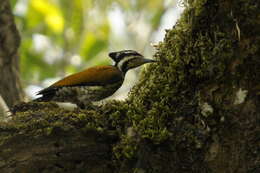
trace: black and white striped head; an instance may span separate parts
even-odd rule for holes
[[[155,62],[156,62],[155,60],[147,59],[146,59],[139,53],[133,50],[122,50],[124,51],[113,52],[109,53],[109,57],[111,57],[115,62],[115,66],[119,68],[118,69],[124,73],[125,73],[130,69],[135,68],[142,65],[146,63]]]

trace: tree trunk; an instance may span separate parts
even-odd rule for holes
[[[11,107],[22,100],[23,95],[22,88],[20,83],[19,74],[19,60],[17,51],[20,44],[20,38],[14,22],[14,20],[10,6],[9,0],[1,0],[0,5],[0,74],[1,78],[0,87],[0,93],[8,106]]]
[[[155,56],[159,62],[155,64],[150,64],[143,72],[139,84],[133,88],[128,99],[124,102],[112,101],[102,106],[98,112],[91,110],[78,110],[70,111],[64,110],[51,103],[26,103],[16,106],[13,110],[14,114],[11,121],[0,126],[0,172],[129,172],[152,172],[171,173],[194,172],[205,173],[209,172],[224,173],[260,172],[259,130],[260,108],[260,10],[260,1],[252,0],[224,0],[189,0],[186,9],[178,23],[172,30],[167,31],[164,41],[157,46],[157,52]]]

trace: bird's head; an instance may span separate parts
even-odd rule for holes
[[[130,69],[135,68],[142,65],[146,63],[156,62],[155,60],[149,59],[144,58],[144,56],[137,52],[133,50],[122,50],[124,51],[113,52],[109,53],[109,57],[111,57],[115,62],[115,66],[119,68],[118,69],[124,73],[125,73]]]

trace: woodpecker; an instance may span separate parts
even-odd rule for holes
[[[40,91],[39,91],[37,95],[43,95],[34,101],[46,102],[50,101],[61,102],[68,102],[72,103],[77,104],[78,107],[83,108],[91,107],[92,102],[101,100],[113,94],[120,88],[123,83],[126,74],[128,70],[135,68],[142,65],[146,63],[156,62],[155,60],[147,59],[139,53],[133,50],[124,50],[120,51],[114,52],[109,53],[109,57],[116,63],[114,65],[110,65],[100,66],[91,67],[81,72],[74,74],[68,76],[60,80],[48,87]]]

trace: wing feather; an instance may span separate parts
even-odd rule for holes
[[[116,67],[112,66],[98,66],[96,67],[92,67],[85,70],[81,72],[71,75],[68,76],[61,80],[60,80],[53,84],[51,86],[40,91],[37,95],[43,94],[44,95],[53,95],[57,89],[63,87],[68,86],[66,87],[81,86],[104,86],[104,85],[113,83],[118,81],[123,80],[123,76],[121,72]]]
[[[98,86],[112,83],[118,80],[121,80],[122,78],[121,72],[116,67],[112,66],[99,66],[95,67],[92,67],[85,70],[81,72],[68,76],[61,80],[57,82],[50,86],[50,87],[67,86],[77,86],[81,85]]]

